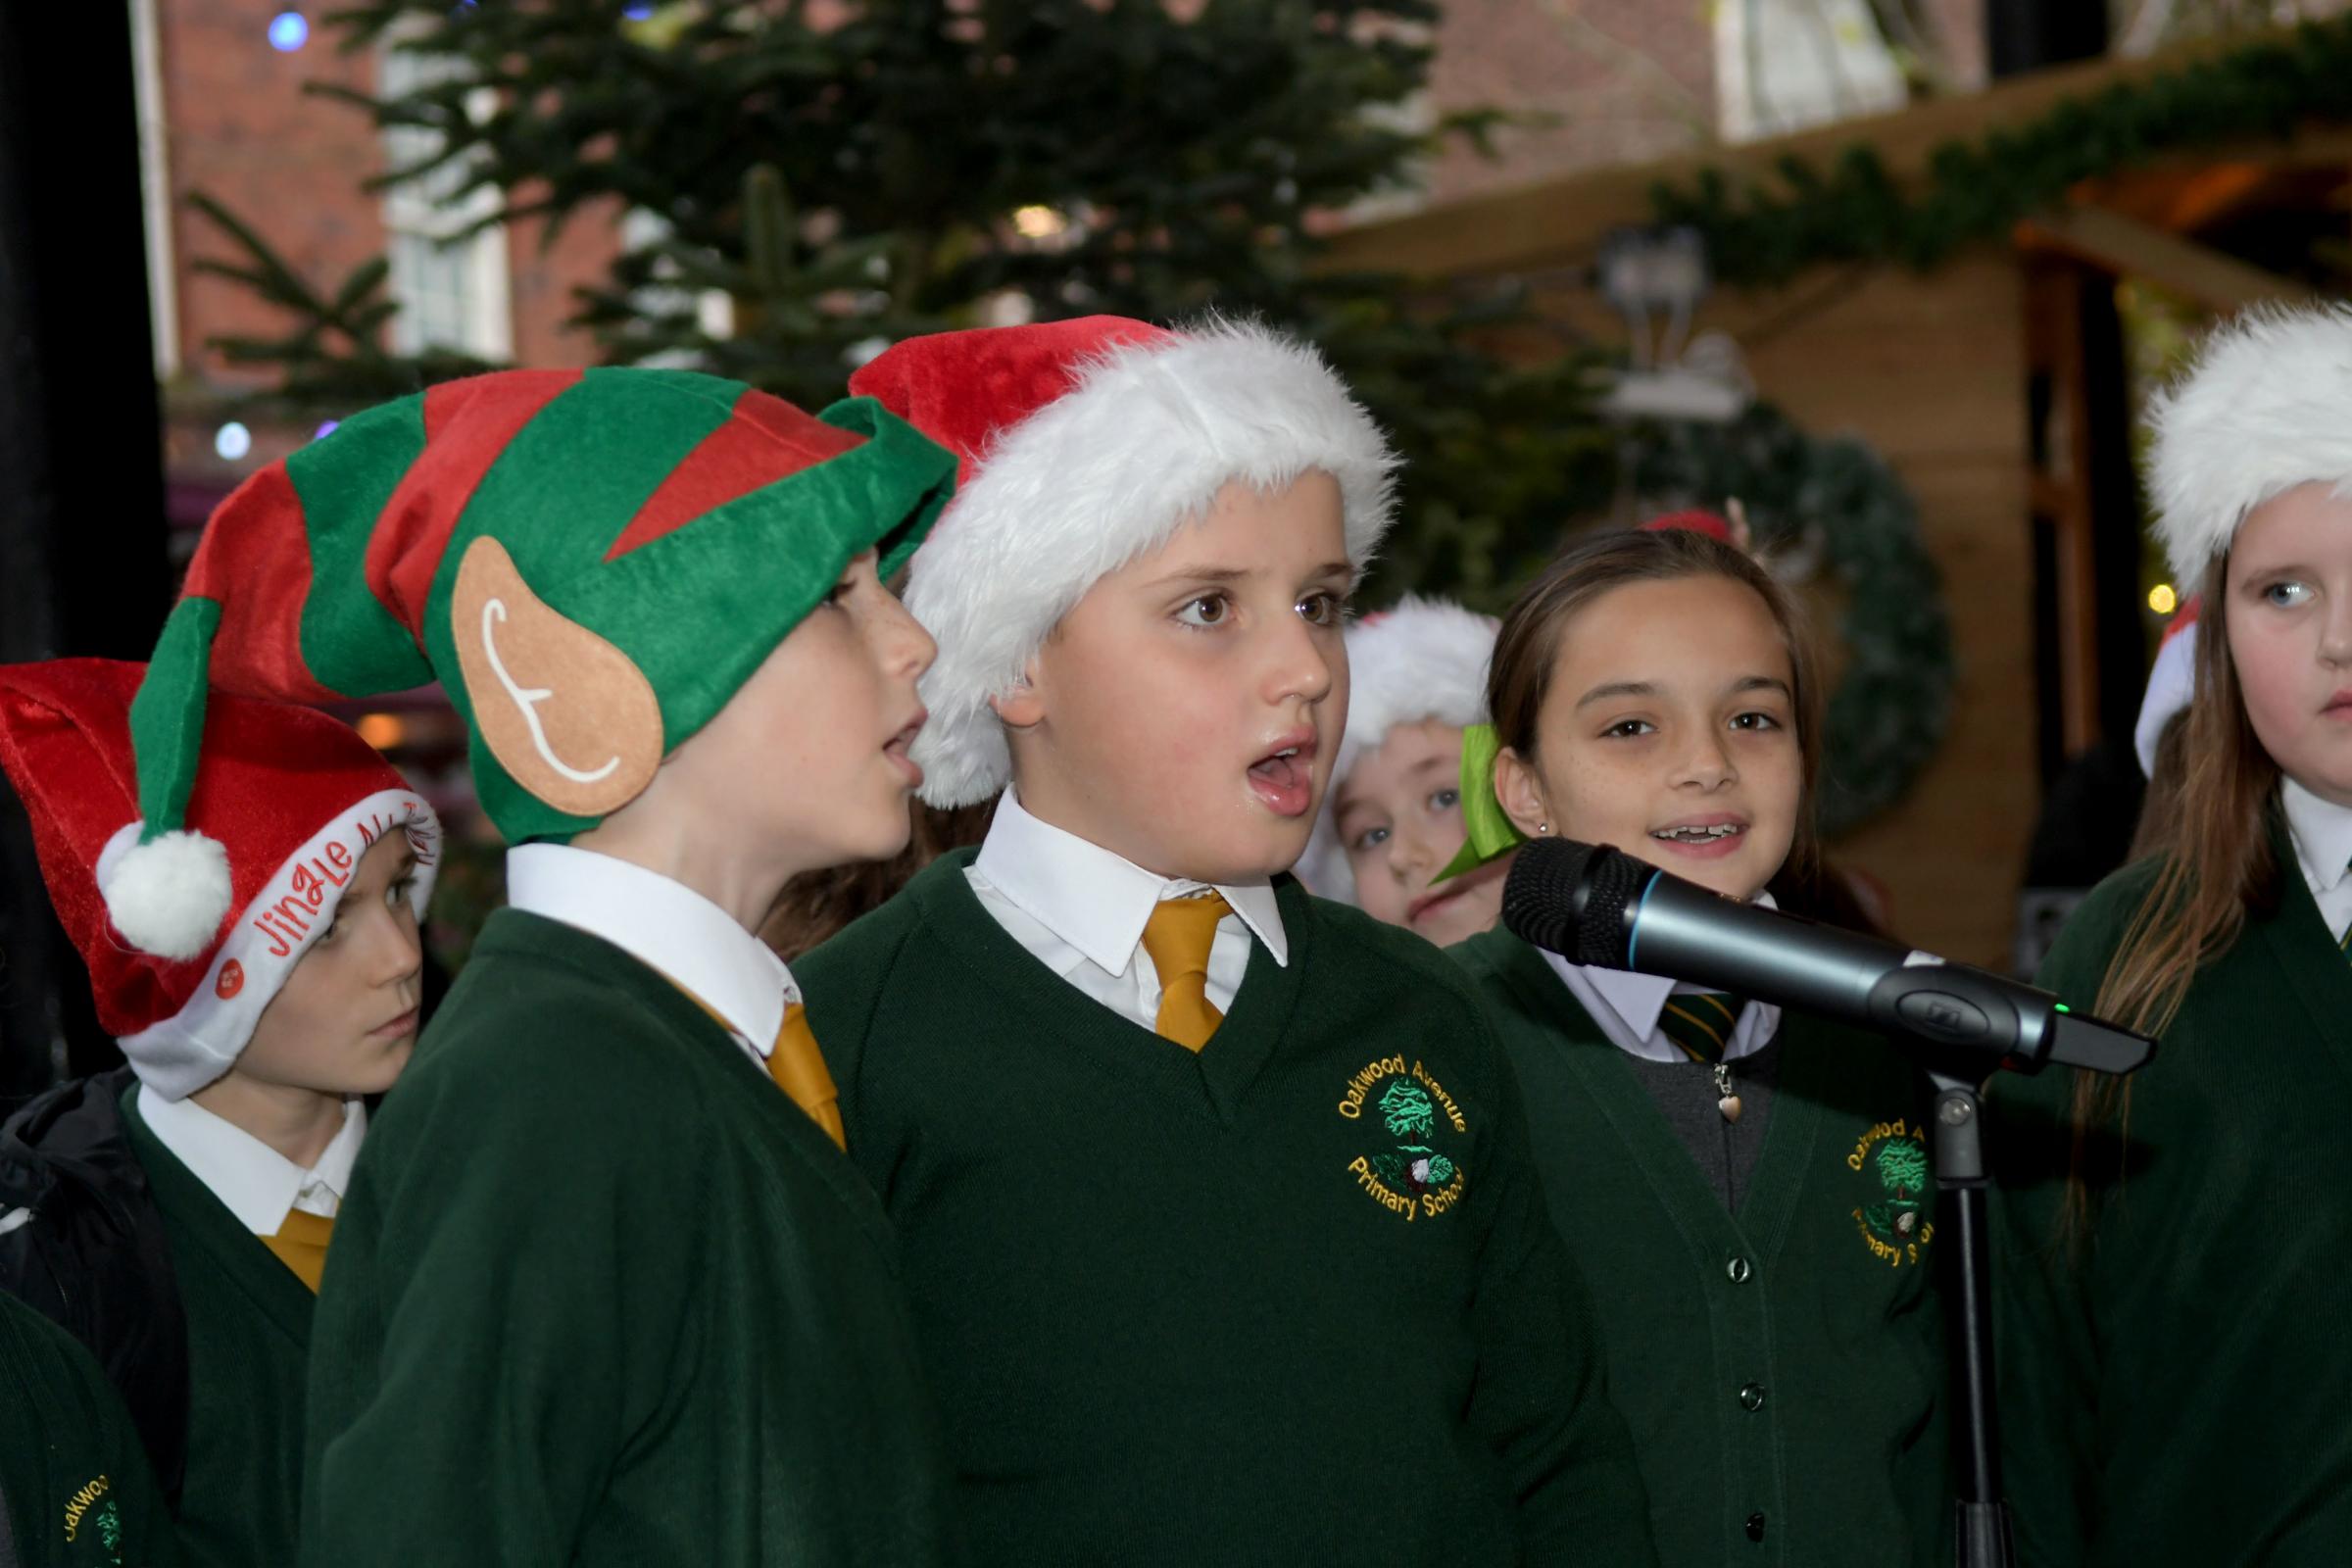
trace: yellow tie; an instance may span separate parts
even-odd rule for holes
[[[1142,945],[1154,965],[1163,992],[1155,1022],[1156,1033],[1197,1053],[1206,1044],[1222,1021],[1222,1012],[1207,1000],[1206,985],[1208,960],[1218,923],[1230,909],[1223,897],[1212,894],[1200,897],[1164,900],[1157,905],[1143,933]]]
[[[270,1251],[304,1283],[314,1295],[318,1292],[333,1225],[332,1218],[293,1208],[287,1214],[277,1233],[261,1239]]]
[[[802,1004],[789,1004],[767,1060],[770,1077],[838,1146],[846,1151],[846,1131],[838,1104],[838,1091],[808,1023]]]

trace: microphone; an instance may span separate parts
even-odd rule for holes
[[[1926,1046],[1945,1059],[1974,1057],[1978,1075],[1995,1065],[2033,1074],[2052,1062],[2107,1073],[2129,1073],[2151,1059],[2153,1040],[2072,1010],[2050,994],[1997,975],[1780,911],[1740,904],[1609,847],[1544,838],[1519,849],[1502,894],[1502,923],[1521,939],[1581,964],[1668,977],[1812,1012]]]

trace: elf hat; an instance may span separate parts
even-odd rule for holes
[[[469,728],[474,783],[485,811],[510,842],[571,837],[637,797],[665,757],[714,716],[861,551],[879,547],[887,572],[911,553],[951,489],[955,459],[871,401],[846,400],[813,418],[769,394],[689,371],[611,369],[502,372],[452,382],[366,412],[246,481],[211,518],[130,715],[137,760],[139,839],[99,880],[118,930],[145,952],[187,959],[202,950],[226,908],[189,871],[204,857],[182,829],[198,763],[207,687],[301,702],[393,692],[439,680]]]
[[[1345,634],[1351,687],[1348,721],[1315,828],[1298,869],[1312,893],[1353,904],[1357,896],[1350,867],[1338,834],[1335,808],[1342,786],[1357,762],[1376,750],[1396,725],[1431,719],[1460,728],[1487,721],[1487,675],[1499,623],[1447,601],[1407,597],[1392,611],[1365,616]]]
[[[2331,484],[2339,497],[2352,497],[2352,304],[2303,307],[2265,306],[2249,310],[2218,328],[2203,344],[2191,368],[2157,400],[2151,414],[2155,435],[2149,470],[2158,515],[2157,532],[2182,595],[2196,591],[2209,563],[2226,552],[2248,512],[2291,488],[2314,481]]]
[[[310,709],[223,696],[214,699],[202,720],[203,757],[187,799],[176,857],[181,884],[168,896],[236,910],[233,918],[218,917],[196,949],[175,959],[134,949],[111,926],[102,888],[137,837],[139,807],[129,712],[147,666],[115,661],[80,659],[0,666],[0,761],[28,812],[43,876],[62,923],[89,967],[98,1015],[143,1081],[173,1101],[207,1085],[235,1062],[266,1007],[309,947],[330,924],[354,866],[385,834],[404,833],[417,859],[410,905],[421,917],[435,874],[442,830],[431,808],[379,755],[346,726]]]
[[[2151,669],[2133,732],[2134,748],[2144,776],[2153,778],[2159,743],[2170,720],[2188,706],[2194,693],[2197,629],[2202,601],[2193,597],[2184,603],[2167,627]]]
[[[958,454],[962,481],[956,500],[912,567],[906,603],[941,646],[921,691],[932,715],[912,748],[925,772],[924,800],[945,808],[996,796],[1010,778],[1009,749],[989,699],[1012,692],[1051,631],[1100,578],[1153,551],[1205,513],[1225,484],[1239,480],[1270,493],[1318,468],[1340,483],[1348,558],[1361,568],[1389,524],[1396,459],[1378,429],[1314,349],[1254,324],[1215,321],[1179,333],[1114,316],[909,338],[854,374],[851,391],[873,396]]]

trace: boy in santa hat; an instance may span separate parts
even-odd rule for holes
[[[746,386],[685,371],[510,371],[446,384],[363,414],[246,484],[209,524],[142,696],[141,783],[186,739],[206,666],[223,686],[302,697],[378,693],[439,680],[469,728],[475,794],[508,843],[508,907],[493,914],[372,1134],[341,1214],[315,1330],[302,1553],[315,1564],[797,1563],[923,1565],[949,1553],[945,1478],[882,1211],[839,1148],[839,1116],[791,974],[752,935],[787,877],[813,866],[891,856],[906,842],[919,677],[933,645],[879,582],[918,542],[953,484],[954,459],[872,401],[847,400],[815,417]]]
[[[1461,777],[1465,731],[1486,721],[1486,677],[1497,622],[1446,601],[1408,597],[1396,608],[1349,625],[1345,638],[1351,690],[1347,720],[1323,808],[1298,873],[1314,894],[1355,905],[1387,924],[1402,926],[1443,948],[1491,928],[1499,916],[1501,888],[1510,858],[1501,856],[1441,882],[1435,880],[1460,854],[1467,834]]]
[[[76,1339],[17,1298],[0,1293],[0,1563],[12,1568],[168,1568],[178,1560],[172,1517],[154,1481],[137,1430],[105,1372]]]
[[[909,579],[909,606],[942,645],[924,693],[935,716],[916,747],[935,806],[1002,797],[984,844],[938,859],[896,899],[804,960],[857,1157],[896,1221],[917,1326],[947,1427],[967,1532],[983,1560],[1153,1563],[1651,1561],[1645,1506],[1624,1425],[1606,1399],[1577,1279],[1544,1212],[1513,1080],[1461,976],[1425,942],[1307,894],[1285,873],[1303,850],[1346,720],[1346,601],[1389,519],[1392,456],[1382,436],[1313,351],[1251,326],[1176,333],[1104,318],[908,340],[852,379],[962,455],[965,487]]]
[[[88,967],[98,1016],[123,1049],[127,1067],[52,1090],[0,1128],[0,1284],[59,1321],[96,1351],[136,1415],[157,1474],[173,1496],[183,1555],[192,1564],[289,1562],[295,1553],[308,1348],[320,1267],[369,1120],[363,1100],[389,1089],[408,1060],[419,1027],[420,919],[439,854],[434,812],[366,742],[327,715],[288,705],[220,698],[201,720],[202,752],[164,848],[165,875],[141,879],[156,858],[135,853],[143,826],[133,706],[146,666],[111,661],[71,660],[0,667],[0,763],[25,806],[53,906]]]

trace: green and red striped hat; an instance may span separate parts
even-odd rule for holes
[[[311,703],[401,691],[440,681],[469,728],[473,775],[483,808],[510,842],[570,838],[636,796],[664,756],[709,722],[863,550],[878,548],[887,573],[913,552],[954,488],[956,458],[869,398],[846,399],[814,417],[748,385],[676,369],[511,370],[451,382],[361,414],[247,481],[211,517],[131,714],[142,826],[105,891],[117,927],[144,951],[187,950],[199,910],[155,889],[184,880],[161,866],[198,866],[222,853],[182,828],[203,730],[207,683],[244,695]]]

